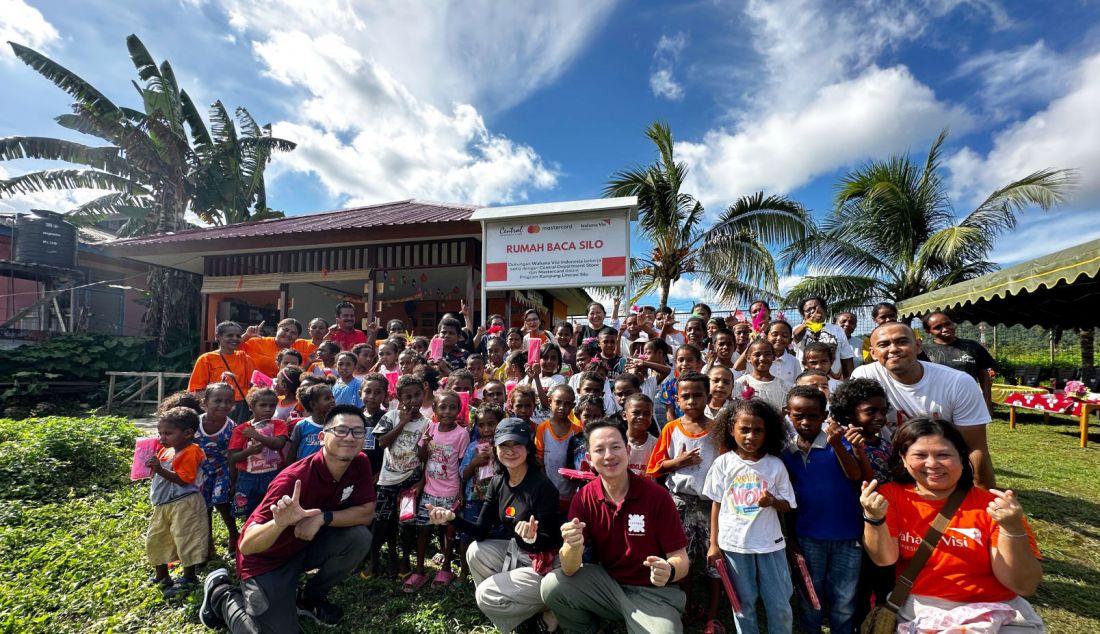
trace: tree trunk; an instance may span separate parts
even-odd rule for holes
[[[162,267],[153,267],[149,274],[149,307],[146,317],[147,332],[156,339],[157,354],[163,357],[170,352],[170,339],[174,339],[177,345],[184,341],[189,341],[195,330],[197,289],[190,279],[191,274],[179,270]],[[187,204],[181,174],[179,182],[174,183],[166,181],[160,190],[156,192],[155,227],[156,233],[179,231],[187,225],[184,216]]]
[[[660,304],[659,308],[662,309],[667,306],[667,301],[672,281],[669,279],[661,279]]]
[[[1095,329],[1090,327],[1079,330],[1080,347],[1081,357],[1081,364],[1082,368],[1093,368],[1095,364],[1095,358],[1094,339]]]

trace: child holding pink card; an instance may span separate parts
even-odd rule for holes
[[[534,387],[539,397],[540,407],[544,410],[548,410],[550,406],[547,394],[552,388],[566,383],[565,377],[560,374],[561,362],[561,351],[555,343],[545,343],[540,346],[532,345],[538,352],[533,359],[529,355],[526,370],[526,377],[519,383]],[[532,340],[531,344],[537,344],[537,340]]]
[[[464,485],[465,501],[461,516],[468,521],[476,523],[480,515],[488,488],[489,482],[495,474],[495,469],[492,463],[492,446],[496,427],[505,417],[504,411],[500,406],[484,402],[473,414],[476,424],[478,439],[468,445],[460,465],[460,473]],[[468,573],[466,551],[473,538],[465,533],[459,533],[460,582],[464,582]]]
[[[418,443],[420,462],[425,465],[423,477],[418,485],[420,499],[416,516],[417,538],[417,558],[415,572],[406,580],[404,591],[408,593],[416,591],[426,583],[425,570],[425,556],[429,540],[434,533],[439,535],[439,546],[444,558],[439,571],[431,582],[433,587],[446,586],[454,580],[450,564],[453,557],[453,533],[446,527],[431,526],[428,515],[433,507],[445,508],[457,513],[462,501],[461,480],[459,476],[459,465],[471,440],[467,430],[457,424],[461,401],[453,390],[443,389],[435,394],[433,409],[437,421],[429,423]]]
[[[278,404],[278,397],[274,390],[267,388],[253,388],[245,398],[255,418],[234,428],[228,446],[229,462],[235,464],[237,476],[234,497],[234,517],[247,518],[263,499],[268,487],[277,474],[282,463],[282,450],[288,442],[288,434],[286,422],[274,417]]]
[[[167,596],[187,593],[197,585],[196,567],[207,560],[209,524],[205,501],[200,493],[203,477],[201,465],[205,458],[204,451],[193,441],[199,426],[199,415],[193,410],[182,407],[174,407],[158,414],[158,439],[162,448],[147,459],[144,465],[154,473],[149,495],[153,511],[146,537],[147,556],[155,568],[154,584],[162,588]],[[183,574],[173,586],[167,564],[178,559],[183,566]]]

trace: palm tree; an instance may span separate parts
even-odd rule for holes
[[[960,221],[953,212],[940,171],[941,149],[948,133],[945,129],[931,146],[923,166],[911,162],[907,155],[870,163],[845,175],[838,184],[833,214],[806,238],[790,244],[782,253],[787,275],[803,265],[810,273],[787,293],[788,302],[812,295],[827,297],[833,310],[846,310],[880,301],[897,302],[996,270],[998,265],[986,259],[998,236],[1015,228],[1018,215],[1030,205],[1048,210],[1062,201],[1076,180],[1073,170],[1042,169],[997,189]]]
[[[55,118],[63,127],[104,140],[110,145],[94,147],[67,140],[41,137],[13,137],[0,140],[0,160],[32,158],[66,162],[86,168],[42,170],[0,181],[0,196],[88,187],[109,192],[68,212],[74,222],[93,223],[111,214],[120,214],[127,219],[119,235],[137,235],[177,231],[186,227],[185,213],[191,210],[207,223],[239,222],[273,215],[266,205],[263,172],[273,152],[293,150],[295,144],[271,136],[270,126],[259,127],[243,107],[236,112],[246,135],[240,138],[220,101],[212,106],[213,135],[208,130],[187,92],[180,89],[167,60],[158,66],[137,35],[127,37],[128,51],[142,83],[133,82],[142,102],[142,111],[116,105],[97,89],[66,68],[30,48],[9,42],[18,58],[73,97],[72,113]],[[188,332],[198,289],[186,273],[154,266],[148,280],[149,304],[146,321],[149,332],[157,338],[159,353],[166,353],[169,332]]]
[[[652,164],[616,172],[602,192],[605,197],[638,196],[639,228],[651,246],[647,254],[633,258],[634,298],[659,290],[660,306],[665,307],[672,284],[686,274],[698,276],[708,289],[725,302],[758,297],[775,297],[778,291],[778,274],[768,244],[783,244],[802,239],[811,223],[809,215],[801,205],[783,196],[766,196],[761,192],[740,198],[727,208],[709,229],[704,229],[705,214],[702,204],[682,189],[688,171],[686,165],[674,159],[672,132],[667,124],[655,122],[646,129],[646,135],[658,147],[658,160]]]

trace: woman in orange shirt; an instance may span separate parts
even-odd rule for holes
[[[870,558],[879,566],[897,565],[899,574],[916,552],[931,523],[953,492],[961,487],[967,494],[911,587],[911,594],[898,613],[898,623],[910,623],[920,631],[943,630],[954,624],[973,623],[982,611],[985,619],[1001,623],[999,633],[1046,632],[1045,624],[1024,597],[1035,592],[1043,575],[1037,545],[1014,492],[976,487],[967,445],[952,423],[925,417],[912,418],[895,433],[890,464],[895,481],[878,487],[876,480],[863,484],[864,545]]]
[[[234,389],[234,399],[238,404],[244,402],[245,396],[250,386],[250,381],[255,365],[251,358],[239,349],[243,330],[236,322],[226,321],[218,324],[215,330],[216,341],[218,346],[217,350],[200,355],[196,361],[188,386],[188,391],[194,393],[202,392],[209,383],[226,382]]]

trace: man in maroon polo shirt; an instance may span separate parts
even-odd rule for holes
[[[232,633],[299,633],[298,617],[305,616],[330,627],[339,623],[343,610],[326,600],[329,591],[354,571],[370,550],[371,534],[367,526],[373,521],[376,496],[370,462],[362,450],[365,434],[365,418],[357,406],[342,405],[334,407],[327,415],[320,436],[322,450],[289,466],[274,479],[259,507],[250,515],[241,532],[237,568],[241,588],[232,588],[225,568],[210,573],[205,582],[200,621],[209,628],[227,627]],[[299,579],[306,570],[319,570],[299,591]]]
[[[325,339],[333,341],[340,345],[343,351],[349,351],[356,345],[369,342],[367,334],[360,330],[355,328],[355,317],[356,311],[354,305],[345,301],[337,304],[335,311],[336,323],[329,328],[329,332],[325,335]]]
[[[573,499],[569,512],[570,521],[562,526],[563,545],[560,551],[561,567],[544,577],[540,589],[543,600],[555,615],[564,632],[594,632],[602,622],[624,620],[629,633],[662,633],[681,632],[685,595],[674,583],[688,575],[687,540],[669,492],[650,480],[631,473],[628,468],[629,454],[625,428],[605,418],[590,424],[585,433],[592,464],[600,476],[582,488]],[[586,549],[588,557],[582,564]]]

